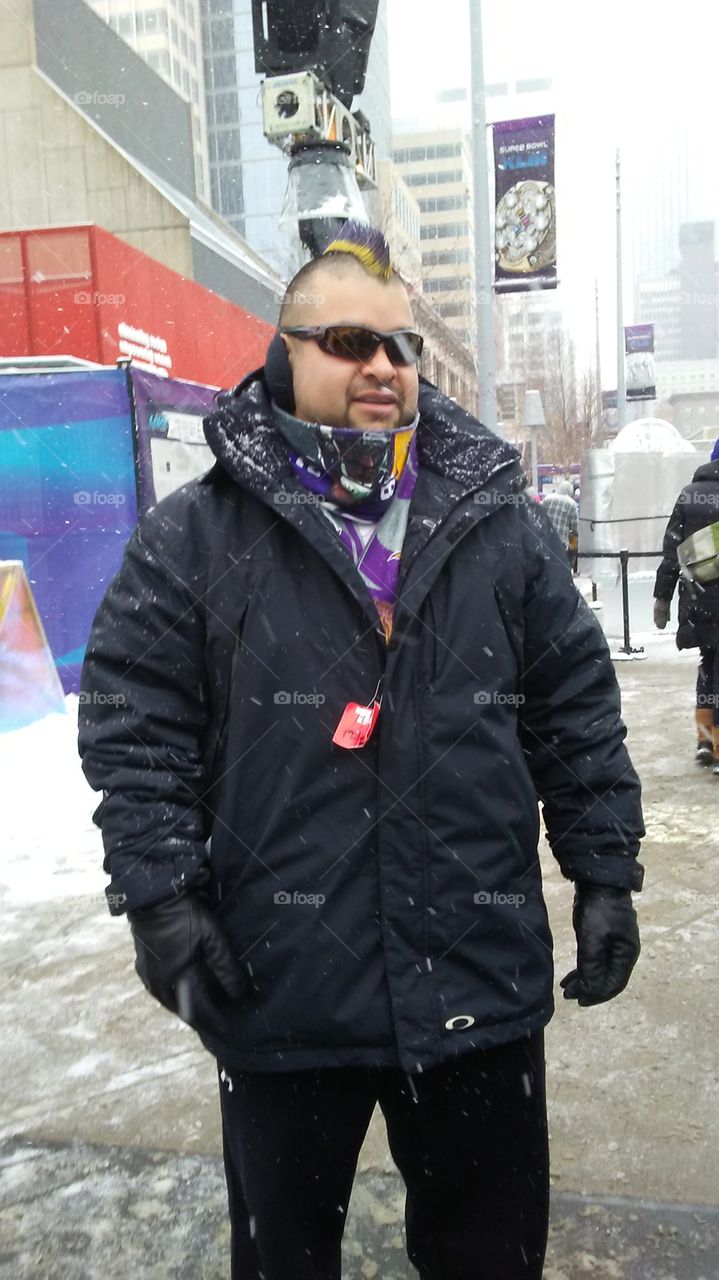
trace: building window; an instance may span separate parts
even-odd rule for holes
[[[208,99],[209,114],[211,118],[210,122],[216,125],[236,124],[239,120],[240,116],[238,96],[236,92],[224,92],[211,95]]]
[[[421,212],[438,212],[443,211],[458,210],[466,207],[468,202],[466,197],[462,196],[442,196],[438,197],[431,197],[418,200],[419,207]]]
[[[466,237],[468,234],[468,224],[446,223],[427,225],[420,228],[420,240],[455,237]]]
[[[243,213],[242,182],[242,174],[240,165],[234,165],[218,170],[219,184],[220,210],[224,215],[231,214],[237,215]]]
[[[209,74],[205,77],[209,87],[218,90],[226,89],[237,85],[237,71],[236,60],[234,55],[216,56],[209,60],[208,67]]]
[[[430,144],[430,145],[396,149],[393,153],[393,158],[396,163],[416,162],[428,159],[435,159],[457,157],[461,156],[461,144],[455,143],[453,144]]]
[[[461,182],[464,176],[462,170],[434,170],[430,171],[403,175],[403,180],[409,187],[426,186],[449,183]]]
[[[431,277],[425,280],[424,285],[426,292],[436,293],[461,291],[466,290],[468,281],[462,277],[452,276],[450,277]]]
[[[463,249],[460,250],[425,251],[422,256],[424,266],[445,265],[457,265],[469,262],[469,249]]]
[[[241,135],[239,129],[235,128],[214,129],[210,134],[209,141],[210,158],[213,163],[224,163],[239,160],[241,155]]]

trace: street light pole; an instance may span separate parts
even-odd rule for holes
[[[497,431],[496,373],[492,300],[492,275],[493,253],[489,207],[489,189],[486,145],[486,117],[482,30],[482,0],[469,0],[470,33],[471,37],[473,161],[474,175],[473,186],[475,233],[475,283],[477,326],[477,369],[479,385],[480,419],[490,429]]]
[[[617,294],[617,429],[621,430],[626,423],[626,392],[625,347],[623,303],[622,231],[621,210],[621,179],[620,152],[617,147],[616,156],[616,244],[617,278],[616,290]]]

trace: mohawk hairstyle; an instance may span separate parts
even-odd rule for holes
[[[303,265],[288,284],[280,307],[279,327],[295,322],[292,317],[305,300],[304,290],[308,287],[316,272],[323,270],[343,273],[349,264],[354,263],[374,279],[386,284],[403,283],[400,274],[391,264],[389,247],[382,232],[357,221],[349,220],[343,224],[335,238],[321,254]]]
[[[358,221],[350,220],[343,225],[338,235],[327,247],[319,257],[323,258],[331,254],[343,254],[352,255],[368,273],[384,280],[390,280],[393,274],[389,247],[382,232]]]

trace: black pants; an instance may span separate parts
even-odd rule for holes
[[[384,1113],[391,1153],[406,1185],[405,1217],[408,1255],[423,1280],[540,1280],[547,1238],[549,1170],[542,1031],[501,1046],[476,1052],[410,1077],[394,1068],[337,1068],[286,1073],[246,1073],[219,1065],[225,1161],[232,1228],[232,1280],[340,1280],[342,1235],[359,1153],[376,1101]]]

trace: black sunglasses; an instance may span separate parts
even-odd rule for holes
[[[330,355],[363,363],[371,359],[380,346],[384,346],[388,358],[393,365],[403,366],[416,364],[421,356],[424,339],[419,333],[411,330],[400,330],[388,332],[375,331],[365,327],[345,324],[315,327],[284,327],[281,332],[303,339],[316,341],[321,350]]]

